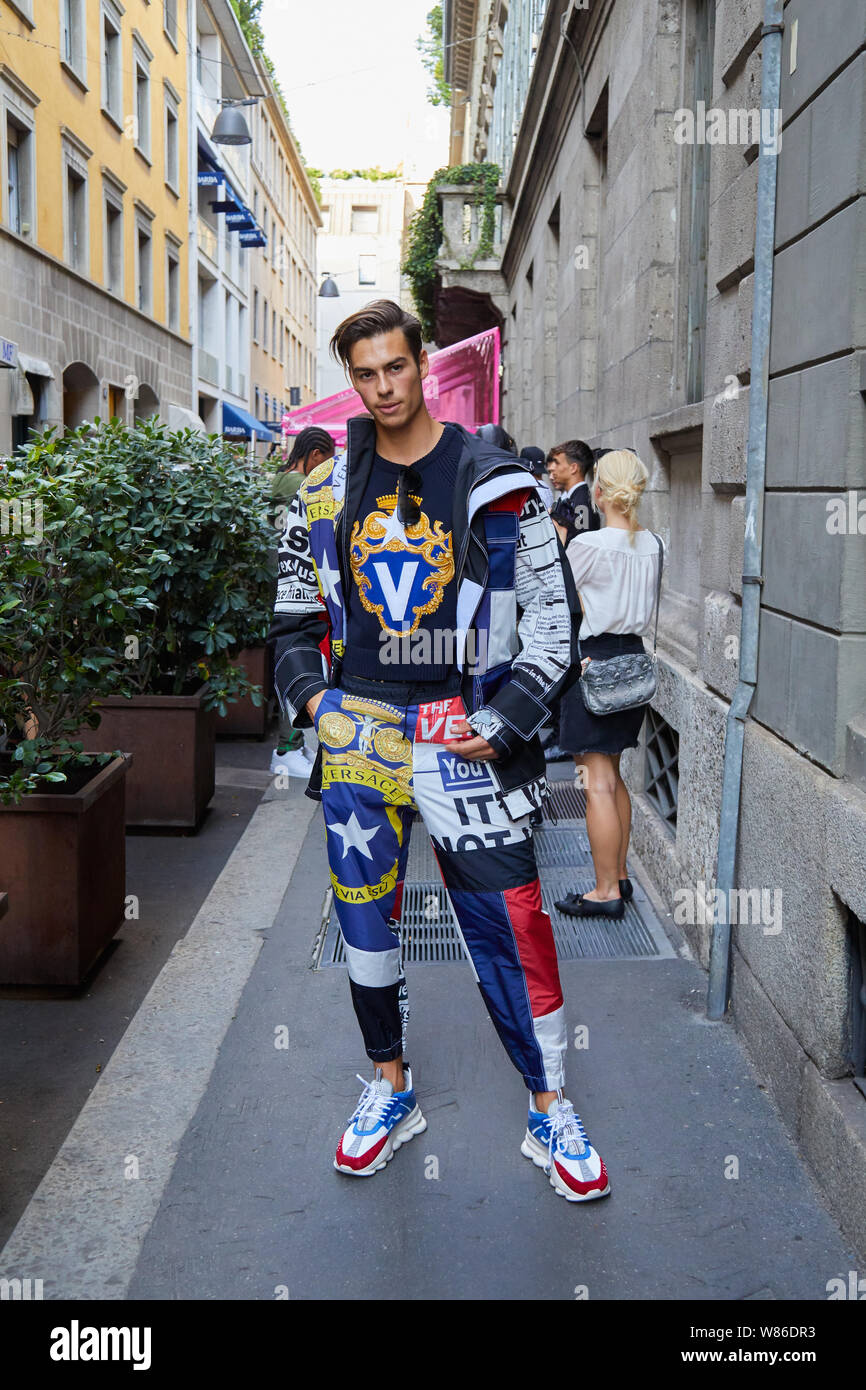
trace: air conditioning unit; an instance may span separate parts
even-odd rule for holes
[[[537,31],[532,33],[531,42],[531,50],[532,54],[536,54],[539,43],[539,35]]]

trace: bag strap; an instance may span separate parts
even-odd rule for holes
[[[663,560],[664,556],[663,543],[659,535],[651,532],[658,543],[659,563],[656,592],[655,609],[655,618],[653,650],[654,655],[656,650],[661,587],[662,580]]]

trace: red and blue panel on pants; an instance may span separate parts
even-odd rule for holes
[[[561,1009],[563,1005],[555,947],[548,917],[543,911],[532,842],[500,849],[476,849],[436,855],[477,975],[479,986],[505,1048],[534,1089],[547,1090],[553,1068],[550,1057],[545,1057],[537,1026],[538,1020]]]

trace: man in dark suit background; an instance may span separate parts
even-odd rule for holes
[[[565,530],[564,536],[560,531],[564,546],[580,532],[600,529],[601,522],[599,514],[591,507],[589,486],[586,480],[594,467],[594,452],[583,440],[571,440],[552,447],[547,456],[548,473],[554,487],[560,494],[550,513],[552,520]]]
[[[596,456],[592,448],[582,440],[570,440],[553,447],[547,454],[547,470],[552,484],[560,494],[549,512],[563,546],[581,532],[600,529],[601,521],[599,514],[592,508],[587,476],[591,476]],[[553,734],[545,747],[545,759],[549,762],[568,760],[570,755],[562,752],[558,740],[559,708],[557,701],[553,722]]]

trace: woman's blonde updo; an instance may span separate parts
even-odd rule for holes
[[[622,513],[628,521],[630,545],[634,546],[634,537],[638,525],[637,514],[641,498],[649,477],[648,470],[636,454],[629,450],[614,450],[601,456],[596,463],[592,493],[592,500],[595,505],[595,487],[599,488],[605,505]]]

